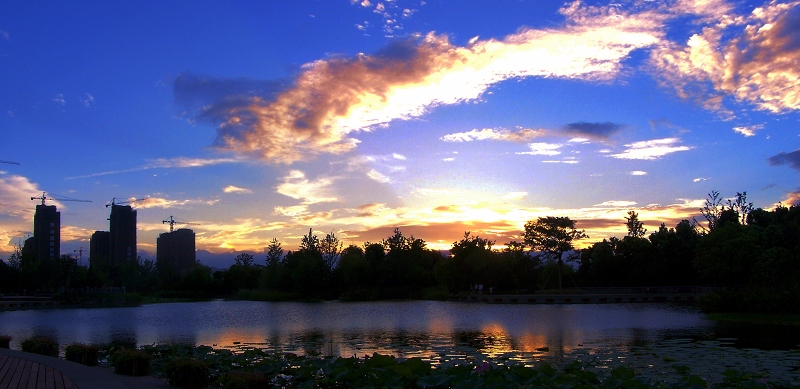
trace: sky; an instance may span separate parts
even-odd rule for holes
[[[310,230],[321,237],[332,232],[346,245],[381,241],[399,227],[403,235],[424,239],[431,249],[448,249],[467,232],[496,241],[495,248],[518,238],[526,221],[545,216],[568,216],[591,237],[578,246],[625,234],[626,212],[634,210],[650,232],[696,216],[711,190],[728,199],[743,191],[754,206],[768,209],[800,202],[800,1],[752,2],[713,0],[576,1],[522,0],[431,0],[161,1],[4,1],[0,5],[0,161],[0,176],[0,259],[31,234],[36,200],[44,192],[61,213],[62,254],[87,253],[93,231],[108,230],[109,203],[130,203],[138,212],[138,248],[143,257],[154,257],[157,235],[170,229],[163,221],[171,216],[196,232],[198,251],[221,258],[242,251],[261,253],[273,237],[291,251]]]

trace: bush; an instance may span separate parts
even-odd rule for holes
[[[207,364],[196,359],[184,357],[180,357],[171,360],[166,367],[166,376],[170,384],[176,386],[187,389],[196,388],[202,388],[210,385],[209,369]]]
[[[72,343],[65,348],[65,359],[88,366],[97,366],[98,362],[98,347],[81,343]]]
[[[228,389],[255,389],[270,388],[270,382],[267,376],[263,373],[252,371],[230,371],[222,379],[223,388]]]
[[[58,357],[59,353],[59,346],[57,342],[51,338],[42,336],[25,339],[21,344],[22,351],[53,357]]]
[[[11,336],[5,335],[0,335],[0,348],[9,349],[10,347],[10,341],[12,338]]]
[[[151,358],[150,354],[140,350],[130,349],[125,349],[113,354],[112,361],[114,365],[114,372],[118,374],[134,376],[142,376],[150,374],[150,368]]]

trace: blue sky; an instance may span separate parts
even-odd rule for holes
[[[445,250],[466,231],[495,240],[499,246],[517,237],[526,221],[541,216],[570,216],[596,241],[625,234],[625,212],[635,209],[650,231],[696,215],[707,193],[715,189],[728,198],[743,190],[758,208],[800,201],[800,5],[797,1],[756,4],[724,1],[653,0],[628,2],[299,0],[291,2],[48,2],[6,1],[0,4],[0,159],[20,164],[0,164],[0,255],[32,233],[33,197],[43,192],[93,203],[55,201],[62,213],[62,252],[86,248],[92,231],[107,229],[108,201],[130,201],[138,211],[139,250],[152,256],[157,235],[169,229],[161,222],[170,216],[193,223],[199,249],[216,253],[262,250],[273,237],[292,250],[310,227],[320,235],[333,231],[348,245],[383,239],[395,228]]]

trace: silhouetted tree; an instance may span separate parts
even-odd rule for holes
[[[563,255],[574,250],[573,241],[589,237],[582,230],[578,230],[574,227],[576,222],[567,217],[549,217],[540,217],[535,221],[528,221],[525,225],[523,235],[524,241],[532,250],[542,252],[558,264],[559,276],[559,289],[563,288],[561,279],[563,264]]]
[[[247,267],[252,267],[254,264],[254,257],[253,255],[248,253],[243,252],[239,254],[234,258],[235,264],[235,265]]]
[[[641,238],[645,236],[647,230],[643,228],[643,224],[638,218],[638,214],[632,210],[627,213],[628,217],[624,218],[627,220],[626,224],[628,231],[628,236],[636,238]]]
[[[330,271],[332,271],[336,266],[336,264],[342,250],[343,243],[335,236],[334,232],[325,235],[325,238],[319,242],[319,249],[322,255],[323,260]]]

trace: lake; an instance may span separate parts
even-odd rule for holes
[[[0,312],[0,333],[13,336],[11,347],[19,350],[19,342],[33,335],[47,335],[57,339],[62,346],[74,342],[105,344],[113,341],[144,345],[158,343],[177,343],[232,348],[251,346],[277,351],[310,354],[351,356],[378,352],[404,356],[423,356],[448,350],[472,350],[489,355],[508,353],[542,353],[551,355],[570,352],[578,348],[597,348],[642,345],[677,339],[697,339],[724,338],[730,346],[789,350],[800,344],[800,335],[790,327],[762,325],[741,325],[716,322],[708,319],[693,305],[645,304],[506,305],[441,301],[321,302],[317,303],[230,301],[155,304],[129,308],[60,309]]]

